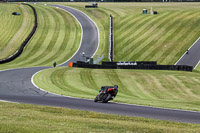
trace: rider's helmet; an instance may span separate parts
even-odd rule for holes
[[[118,89],[118,85],[114,85],[114,90],[117,90]]]

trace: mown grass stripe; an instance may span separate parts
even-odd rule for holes
[[[105,72],[108,78],[111,82],[112,86],[119,84],[120,84],[119,87],[121,92],[123,92],[123,94],[128,95],[126,96],[135,95],[134,93],[127,88],[126,89],[126,85],[122,82],[117,74],[114,70],[109,70],[111,71],[107,71]]]
[[[66,94],[74,92],[73,89],[74,91],[74,87],[69,85],[68,82],[65,81],[65,77],[64,79],[63,77],[65,74],[65,73],[67,70],[62,69],[64,70],[60,71],[55,70],[51,75],[51,77],[55,77],[56,78],[51,78],[52,83],[56,86],[60,88],[64,94]],[[61,79],[57,77],[62,77]]]
[[[95,94],[97,95],[98,94],[98,90],[97,92],[96,89],[100,89],[99,85],[98,87],[97,84],[96,85],[95,80],[92,75],[92,71],[94,70],[90,69],[85,69],[87,70],[82,69],[80,72],[80,79],[83,84],[84,90],[85,91],[87,91],[88,95],[92,95],[91,96]]]
[[[155,24],[152,28],[152,25],[150,29],[145,31],[142,35],[142,36],[140,34],[136,35],[139,37],[137,38],[136,36],[135,40],[132,40],[132,43],[128,44],[125,48],[129,51],[126,51],[126,52],[131,54],[126,55],[128,56],[127,59],[129,60],[132,59],[130,58],[135,59],[136,56],[137,58],[139,53],[140,56],[142,51],[142,53],[145,53],[143,48],[146,46],[149,46],[148,43],[153,41],[157,36],[163,32],[163,30],[162,29],[158,30],[156,34],[152,35],[150,34],[153,32],[155,32],[157,24],[156,26]],[[159,19],[161,19],[158,23],[157,21],[158,26],[163,25],[163,26],[167,23],[168,19],[166,16],[164,16]],[[132,47],[129,47],[132,45],[129,45],[131,44],[134,43],[136,44]],[[175,16],[176,14],[167,15],[166,13],[167,16]],[[133,56],[134,53],[135,57]],[[150,23],[149,26],[151,25]],[[144,35],[144,38],[141,37],[143,37]],[[126,58],[126,56],[124,57]]]
[[[47,35],[43,43],[41,48],[40,51],[37,52],[37,56],[36,54],[32,60],[34,60],[34,64],[32,61],[27,63],[31,63],[35,66],[37,65],[34,65],[38,63],[36,62],[40,62],[41,58],[42,59],[49,54],[50,51],[54,45],[54,43],[51,43],[53,41],[54,42],[54,39],[57,39],[56,29],[58,25],[56,21],[57,17],[58,16],[54,16],[54,12],[53,11],[48,9],[47,12],[48,10],[47,14],[49,21],[48,20],[49,26],[49,28],[47,32]]]
[[[200,82],[196,82],[198,81],[194,82],[193,78],[194,79],[193,75],[192,78],[188,78],[188,76],[182,76],[181,79],[179,77],[179,80],[184,80],[186,81],[183,83],[189,90],[190,88],[189,92],[190,91],[195,95],[197,96],[200,95],[200,91],[198,86],[200,85]],[[200,80],[197,75],[196,79],[199,81],[200,81]],[[198,97],[194,97],[195,99]],[[198,98],[200,98],[199,96]]]
[[[184,81],[177,78],[174,76],[170,76],[171,79],[174,79],[172,80],[176,82],[175,85],[176,83],[176,88],[179,89],[180,95],[179,93],[180,97],[184,97],[188,99],[192,99],[190,98],[194,99],[192,98],[199,99],[200,99],[200,97],[199,96],[194,94],[191,90],[193,89],[189,87],[188,87],[186,83],[181,81]],[[187,88],[189,89],[185,89],[185,90],[181,88]],[[189,82],[190,84],[192,83],[190,82]]]
[[[144,84],[141,84],[137,81],[139,80],[143,80],[141,79],[136,78],[139,76],[142,76],[137,74],[137,76],[134,74],[132,74],[132,75],[129,82],[126,83],[126,85],[129,85],[132,81],[134,83],[132,87],[133,89],[134,87],[133,92],[134,94],[139,95],[140,98],[145,99],[150,99],[148,98],[153,99],[155,98],[146,90],[146,88],[142,85]],[[124,78],[123,82],[127,81],[125,79]],[[131,85],[130,88],[131,90]]]
[[[125,96],[129,97],[131,95],[133,97],[137,98],[141,98],[141,96],[142,98],[141,93],[136,93],[139,91],[135,90],[135,88],[133,84],[128,84],[127,85],[127,81],[129,83],[129,82],[131,78],[131,76],[129,80],[122,80],[127,76],[125,74],[121,75],[123,74],[117,73],[112,77],[118,77],[118,79],[117,79],[115,84],[118,82],[123,83],[122,87],[120,84],[119,88],[119,92],[122,93],[123,93],[123,98]]]
[[[60,14],[62,13],[55,10],[56,15],[58,16],[58,20],[55,20],[59,23],[56,25],[60,26],[55,30],[60,32],[58,33],[54,33],[58,35],[59,36],[56,36],[54,40],[56,42],[52,42],[50,43],[55,43],[55,44],[51,51],[50,50],[47,58],[42,58],[44,59],[39,62],[41,63],[37,65],[44,65],[49,63],[50,61],[58,59],[58,58],[60,54],[65,55],[63,52],[65,49],[63,51],[60,49],[65,47],[63,47],[64,43],[67,43],[67,41],[64,41],[66,36],[67,36],[66,33],[65,28],[66,30],[66,26],[64,21],[65,21],[62,15]]]
[[[179,82],[178,81],[173,75],[168,75],[167,77],[166,75],[166,80],[167,80],[169,85],[171,85],[169,87],[172,93],[173,92],[178,98],[179,99],[183,99],[181,100],[187,99],[188,96],[185,90],[186,89],[181,89],[186,87],[184,86],[185,85]]]
[[[31,31],[34,23],[33,24],[32,18],[33,20],[33,12],[30,13],[28,12],[33,10],[29,7],[25,6],[21,6],[21,9],[24,15],[23,16],[24,19],[20,22],[18,23],[22,23],[21,27],[18,30],[14,35],[9,41],[7,44],[7,45],[1,52],[1,58],[5,58],[4,59],[10,56],[10,54],[14,54],[18,50],[21,45],[21,44]],[[32,15],[29,15],[30,14]]]
[[[159,53],[158,51],[161,49],[158,47],[163,47],[163,42],[171,37],[169,37],[173,32],[174,34],[178,27],[181,28],[179,24],[177,25],[173,23],[169,24],[171,25],[165,25],[168,27],[164,28],[169,30],[162,32],[162,30],[160,34],[161,36],[163,35],[162,39],[160,40],[161,39],[156,39],[156,41],[157,42],[152,42],[148,40],[144,41],[147,43],[142,43],[147,45],[139,45],[142,46],[147,46],[144,50],[143,48],[145,47],[140,47],[140,51],[137,49],[135,50],[139,52],[142,51],[143,51],[141,56],[141,53],[140,56],[144,57],[140,59],[151,60],[153,60],[152,56],[156,55],[151,52],[154,52]],[[179,18],[184,18],[185,16],[185,14],[181,14],[183,15],[179,15],[179,17],[176,17],[176,21]],[[152,39],[151,37],[152,41],[153,41],[153,38],[157,36],[156,34],[154,35],[153,35]],[[149,43],[146,42],[148,41]],[[147,52],[144,51],[149,51]],[[156,61],[158,61],[157,59]]]
[[[38,16],[38,29],[36,30],[36,34],[34,35],[30,41],[28,46],[26,48],[25,53],[23,53],[21,57],[22,57],[21,60],[23,60],[25,58],[27,59],[25,60],[24,61],[20,63],[20,59],[18,62],[18,65],[27,64],[31,63],[31,62],[34,57],[34,55],[37,55],[37,53],[42,47],[42,45],[47,35],[48,31],[47,29],[49,28],[48,21],[47,12],[45,12],[45,9],[42,9],[36,8],[36,12],[37,11],[39,15]],[[28,58],[26,58],[27,56]],[[29,63],[26,63],[27,62]]]
[[[138,17],[134,19],[128,21],[127,24],[122,24],[124,23],[120,24],[116,24],[116,27],[114,24],[114,35],[118,37],[113,39],[116,39],[117,42],[120,42],[123,44],[124,43],[125,45],[125,42],[121,42],[122,41],[124,41],[131,33],[132,32],[126,30],[131,28],[129,27],[131,27],[135,26],[137,29],[137,25],[139,25],[138,21],[142,21],[140,20],[144,18],[141,16],[139,17]],[[115,47],[116,45],[116,49],[120,48],[121,45],[118,45],[116,42]],[[133,30],[136,31],[136,29]],[[115,24],[115,19],[114,22]],[[131,16],[130,18],[132,18]],[[127,27],[124,27],[125,26]]]
[[[6,14],[5,17],[10,16],[11,16],[11,20],[12,18],[14,22],[18,22],[20,24],[16,24],[11,21],[9,21],[10,19],[9,17],[8,22],[9,20],[8,26],[7,23],[3,26],[6,26],[2,29],[5,29],[5,27],[7,27],[6,30],[2,32],[4,33],[2,37],[3,43],[7,44],[8,42],[12,37],[12,35],[13,37],[15,33],[21,26],[23,18],[24,20],[24,15],[22,10],[20,9],[22,8],[17,7],[13,10],[16,10],[21,13],[21,16],[20,17],[14,16],[10,14]],[[10,30],[11,29],[13,30]]]
[[[98,86],[97,85],[95,82],[95,79],[93,78],[92,71],[95,71],[92,69],[83,69],[80,73],[81,81],[83,82],[84,86],[85,86],[93,90],[96,88],[101,88]]]
[[[18,7],[15,5],[5,5],[2,10],[3,14],[3,15],[0,16],[0,19],[3,20],[0,27],[1,27],[0,36],[0,50],[2,50],[6,47],[8,42],[14,35],[18,30],[20,27],[22,23],[23,18],[24,18],[23,14],[23,10],[19,7]],[[16,16],[14,16],[10,13],[13,11],[17,11],[21,13],[21,16],[20,17]]]
[[[61,19],[60,21],[59,14],[54,13],[54,12],[55,11],[51,12],[52,16],[57,16],[55,17],[54,18],[55,23],[54,26],[56,28],[51,31],[48,32],[53,32],[51,39],[47,47],[44,51],[42,51],[44,52],[33,60],[37,60],[38,61],[33,64],[34,65],[36,66],[44,64],[43,62],[45,62],[48,58],[52,58],[53,55],[54,57],[57,50],[57,46],[58,48],[62,42],[57,42],[60,41],[59,39],[61,39],[61,41],[62,41],[63,37],[62,33],[60,33],[61,29],[61,25],[60,27],[61,24],[63,29],[63,23],[60,23]],[[41,57],[42,55],[42,59]]]
[[[158,78],[153,76],[150,74],[149,74],[144,78],[148,79],[152,79],[151,80],[152,83],[148,83],[153,85],[150,85],[150,88],[158,88],[155,90],[151,92],[158,98],[161,99],[171,98],[169,99],[179,99],[179,98],[173,90],[172,87],[173,89],[173,84],[171,84],[171,80],[169,80],[168,75],[162,75],[162,77]],[[168,84],[161,82],[160,81],[161,78],[163,80],[161,81],[168,82]]]
[[[166,14],[163,16],[161,16],[157,17],[157,18],[145,23],[145,24],[140,25],[140,26],[135,28],[134,31],[134,33],[130,34],[132,33],[127,33],[131,35],[124,37],[124,39],[121,43],[127,44],[126,47],[122,47],[122,51],[126,52],[126,49],[130,50],[128,49],[132,48],[130,46],[132,45],[129,45],[134,43],[136,44],[140,44],[136,42],[139,41],[143,38],[142,37],[141,35],[145,36],[145,33],[149,35],[150,36],[148,32],[148,29],[153,27],[151,26],[160,19],[164,18]],[[128,30],[127,32],[129,32]]]
[[[79,39],[76,38],[80,38],[80,30],[76,30],[79,29],[77,22],[74,21],[74,19],[70,19],[69,15],[66,15],[67,13],[61,10],[57,9],[53,9],[54,12],[57,17],[58,15],[58,19],[56,21],[60,27],[61,28],[57,27],[56,31],[59,31],[59,33],[55,33],[55,35],[51,42],[50,41],[50,45],[53,44],[55,45],[51,46],[47,46],[49,47],[47,51],[45,52],[48,52],[48,56],[43,56],[43,58],[34,64],[36,66],[41,65],[50,64],[50,61],[57,60],[58,60],[58,63],[63,63],[60,61],[65,61],[72,56],[73,53],[77,50],[79,42]],[[69,26],[68,22],[67,24],[68,20],[71,25]],[[69,32],[65,31],[67,30],[71,32]],[[64,56],[59,56],[62,54]],[[67,51],[68,51],[70,52],[66,52]],[[70,51],[69,50],[70,48]]]
[[[191,28],[188,24],[190,21],[190,19],[186,19],[185,16],[182,20],[182,23],[178,25],[177,26],[173,33],[162,43],[166,45],[167,45],[165,52],[162,54],[169,55],[168,52],[168,51],[172,51],[178,47],[178,46],[182,44],[177,43],[175,42],[180,42],[177,40],[181,40],[179,41],[183,40],[181,38],[184,36],[181,34],[188,35],[185,33],[190,32],[191,34],[192,26]],[[170,40],[176,44],[177,45],[170,45],[167,40]],[[186,16],[188,15],[192,17],[193,16],[192,14],[194,13],[188,13],[190,14],[185,14]],[[182,27],[185,26],[187,27],[183,29]],[[162,62],[163,58],[162,58],[160,62]],[[174,56],[173,54],[172,52],[172,56]],[[162,55],[159,56],[162,57]]]
[[[41,59],[42,59],[45,54],[45,52],[48,48],[51,41],[54,36],[54,31],[56,27],[56,23],[52,14],[54,14],[50,11],[52,10],[47,9],[43,10],[45,11],[47,16],[45,16],[46,21],[45,21],[47,26],[49,26],[45,29],[42,30],[45,30],[45,34],[44,32],[45,37],[39,45],[41,45],[40,48],[34,56],[29,57],[29,60],[26,61],[28,61],[27,64],[31,64],[35,65],[33,64],[37,62]],[[41,41],[40,39],[39,41]]]
[[[11,27],[13,26],[12,21],[14,22],[16,22],[16,20],[17,18],[12,16],[11,14],[6,14],[10,11],[7,9],[11,9],[14,8],[14,9],[17,7],[10,7],[12,8],[7,8],[3,10],[4,12],[3,16],[0,16],[3,18],[1,19],[5,21],[3,22],[7,22],[5,23],[0,24],[2,25],[1,29],[2,29],[0,33],[1,33],[1,38],[0,38],[2,42],[3,45],[5,45],[8,40],[10,36],[7,35],[9,35],[8,33],[13,31],[13,34],[10,35],[12,36],[16,31],[14,29],[12,30],[7,30],[10,28],[12,29]],[[16,24],[16,27],[20,24],[20,22],[17,26]],[[5,37],[8,36],[8,38]],[[9,21],[10,19],[11,21]],[[22,15],[23,17],[23,14]]]
[[[34,62],[35,55],[38,55],[38,51],[40,51],[43,47],[42,43],[43,44],[48,34],[48,29],[50,28],[49,25],[49,21],[48,23],[49,19],[47,13],[48,13],[44,7],[44,9],[42,8],[36,8],[36,12],[37,11],[39,15],[38,16],[38,30],[36,30],[36,34],[33,36],[25,50],[25,54],[24,52],[20,57],[22,57],[18,60],[16,60],[17,64],[18,65],[20,66],[24,64],[32,64],[30,63]],[[26,58],[26,60],[23,59]],[[21,61],[22,59],[23,61],[23,62]]]
[[[124,30],[127,32],[123,32],[121,35],[121,38],[117,38],[119,39],[119,42],[120,40],[122,44],[125,44],[126,42],[130,37],[130,35],[134,35],[130,33],[134,32],[134,34],[135,34],[139,33],[135,31],[138,31],[139,28],[139,32],[140,31],[144,30],[149,23],[154,23],[151,21],[154,21],[150,18],[152,17],[150,16],[147,17],[140,18],[142,19],[138,21],[140,22],[135,23],[135,25],[131,24],[126,27],[128,29]],[[134,26],[134,30],[130,27]]]
[[[114,11],[114,10],[102,7],[99,9],[105,13],[103,14],[107,14],[105,15],[109,17],[109,15],[120,16],[119,11]]]
[[[71,73],[67,72],[69,73],[65,73],[67,74],[67,78],[65,79],[65,83],[71,91],[72,89],[70,88],[73,88],[73,93],[76,93],[80,95],[84,93],[88,94],[87,98],[88,97],[92,97],[91,96],[95,97],[94,93],[95,94],[99,94],[92,88],[89,88],[84,86],[84,83],[80,82],[82,81],[81,76],[81,71],[78,71],[78,76],[73,74],[75,71],[73,70],[71,71],[69,72]],[[81,88],[77,87],[78,84]],[[77,84],[74,84],[75,83]]]

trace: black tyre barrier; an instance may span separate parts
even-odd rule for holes
[[[96,3],[91,4],[93,5],[86,5],[85,8],[98,8],[98,4]]]
[[[32,8],[34,15],[35,19],[34,26],[31,32],[28,36],[23,42],[17,52],[11,56],[5,59],[1,60],[0,59],[0,64],[8,63],[8,62],[12,61],[18,57],[20,56],[24,49],[27,44],[34,34],[37,28],[38,24],[37,18],[37,14],[35,8],[32,6],[28,4],[22,3],[23,4],[28,6]]]
[[[121,63],[120,61],[121,64],[117,64],[118,62],[103,62],[102,65],[95,64],[91,64],[83,62],[81,62],[73,63],[73,67],[87,68],[100,69],[139,69],[156,70],[171,70],[184,71],[188,71],[192,72],[193,68],[192,66],[180,65],[157,65],[156,62],[149,62],[141,61],[139,62],[125,62]]]
[[[86,5],[85,8],[97,8],[97,6],[90,5]]]

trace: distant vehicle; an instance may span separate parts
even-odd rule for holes
[[[13,12],[12,15],[19,15],[21,14],[17,12]]]
[[[94,3],[91,3],[91,5],[86,5],[85,8],[98,8],[98,4],[96,2],[92,2]]]
[[[187,49],[186,54],[189,54],[189,50],[188,51]]]
[[[98,102],[98,101],[103,103],[107,103],[108,101],[113,100],[116,96],[118,92],[118,86],[116,85],[112,86],[102,86],[100,90],[98,95],[95,97],[94,102]]]

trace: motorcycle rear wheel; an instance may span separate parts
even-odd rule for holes
[[[94,102],[98,102],[98,96],[96,96],[96,99],[95,97]]]

